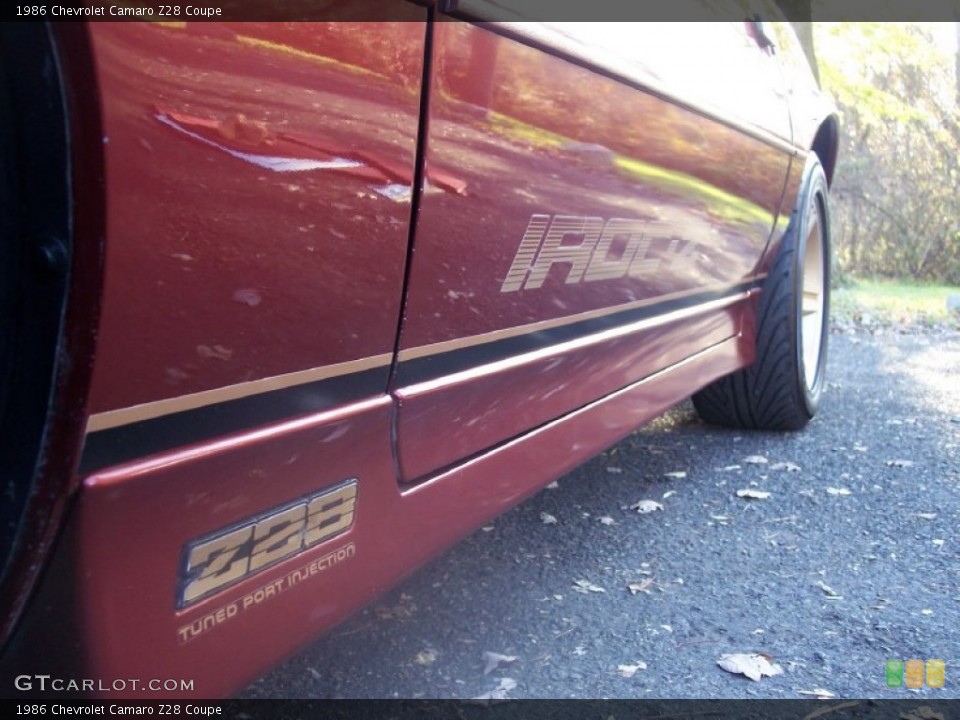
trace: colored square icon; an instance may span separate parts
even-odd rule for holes
[[[905,666],[905,685],[909,688],[921,688],[924,683],[924,662],[919,659],[911,659],[906,661]]]
[[[935,659],[927,660],[926,667],[926,684],[931,688],[942,688],[945,683],[945,664],[943,660]]]
[[[901,660],[891,659],[887,659],[885,666],[886,683],[887,687],[894,688],[900,687],[903,683],[904,665]]]

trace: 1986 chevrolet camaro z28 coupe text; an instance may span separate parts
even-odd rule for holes
[[[687,396],[708,422],[767,429],[798,430],[815,414],[823,385],[830,256],[828,193],[837,151],[836,112],[821,94],[794,31],[764,0],[734,3],[737,21],[701,24],[490,22],[486,0],[455,3],[391,2],[378,22],[342,22],[352,3],[325,3],[330,22],[149,22],[12,24],[0,34],[0,398],[3,488],[0,541],[3,695],[74,691],[113,696],[228,695],[463,536]],[[193,686],[145,687],[153,679],[190,678]]]

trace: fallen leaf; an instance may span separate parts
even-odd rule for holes
[[[848,488],[843,488],[827,487],[826,491],[829,495],[836,496],[849,496],[853,494]]]
[[[676,471],[664,473],[664,477],[675,479],[682,479],[687,477],[687,473],[684,471]]]
[[[747,464],[756,464],[754,465],[767,464],[769,459],[761,455],[751,455],[745,458],[744,458],[743,462]]]
[[[758,681],[764,676],[774,676],[782,674],[783,670],[779,665],[771,663],[766,656],[755,653],[750,654],[744,653],[722,654],[716,663],[723,669],[734,674],[742,674],[754,681]]]
[[[621,677],[628,678],[632,678],[638,670],[647,670],[647,663],[640,661],[635,664],[622,664],[618,665],[618,673]]]
[[[817,581],[816,586],[822,590],[829,596],[838,598],[841,597],[838,593],[823,581]]]
[[[484,669],[484,675],[488,674],[498,667],[502,663],[514,663],[519,658],[516,656],[510,656],[488,651],[483,651],[481,658],[485,664]]]
[[[413,661],[420,665],[429,665],[436,661],[437,657],[437,652],[429,648],[418,652]]]
[[[480,700],[503,700],[507,699],[507,693],[517,687],[517,682],[510,678],[502,678],[498,686],[492,690],[473,699]]]
[[[798,472],[802,469],[800,466],[792,462],[786,461],[788,462],[779,462],[772,465],[770,467],[771,470],[781,470],[789,472]]]
[[[827,699],[835,697],[835,694],[825,689],[819,688],[815,688],[815,689],[807,691],[806,690],[798,691],[798,694],[805,695],[813,696],[822,699]]]
[[[770,492],[762,491],[751,489],[741,489],[736,491],[736,495],[741,498],[756,499],[767,499],[772,496]]]
[[[543,524],[548,525],[557,524],[558,522],[557,518],[551,514],[544,512],[540,512],[540,518]]]
[[[574,582],[574,591],[584,594],[593,593],[606,593],[605,589],[599,586],[593,584],[585,580],[578,580]]]
[[[602,516],[599,518],[599,522],[604,525],[615,525],[616,521],[612,517],[606,516]]]
[[[628,588],[633,596],[641,592],[646,592],[649,594],[648,590],[654,582],[652,578],[646,578],[641,581],[628,584]]]
[[[634,509],[641,514],[648,514],[659,510],[663,510],[663,505],[653,500],[642,500],[630,506],[630,509]]]
[[[893,460],[888,460],[884,463],[889,467],[900,468],[906,468],[914,466],[914,462],[909,460],[895,459]]]

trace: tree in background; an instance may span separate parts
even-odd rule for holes
[[[957,58],[934,35],[944,30],[929,23],[814,23],[814,32],[822,84],[835,98],[842,114],[840,159],[832,192],[837,255],[841,271],[874,276],[909,277],[960,284],[960,110],[958,103]]]

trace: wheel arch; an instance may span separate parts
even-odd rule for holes
[[[0,28],[0,68],[5,86],[2,101],[10,103],[10,131],[15,148],[6,160],[12,165],[8,211],[12,218],[5,241],[16,264],[10,284],[13,289],[9,364],[13,377],[7,403],[0,410],[0,426],[13,433],[4,451],[5,487],[16,496],[5,513],[0,545],[0,646],[6,645],[47,562],[80,481],[75,473],[83,441],[87,401],[95,349],[103,271],[105,208],[103,148],[94,58],[85,23],[28,23]]]
[[[839,123],[836,115],[828,115],[820,125],[817,130],[810,148],[812,152],[816,153],[823,167],[826,176],[828,187],[832,187],[839,146]]]

